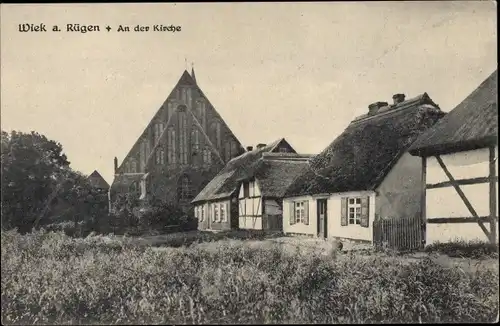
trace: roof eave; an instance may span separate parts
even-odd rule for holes
[[[438,155],[443,155],[458,152],[472,150],[494,146],[498,145],[498,138],[499,137],[495,136],[482,137],[484,138],[459,142],[443,143],[412,148],[409,152],[412,156],[426,157]]]

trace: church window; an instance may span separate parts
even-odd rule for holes
[[[183,112],[179,112],[179,124],[180,138],[179,136],[180,144],[179,150],[180,158],[180,163],[183,164],[187,164],[188,162],[188,151],[187,126],[187,122],[186,111],[181,111]]]
[[[210,149],[208,147],[204,149],[203,155],[203,159],[204,163],[209,164],[211,164],[211,154],[212,154]]]
[[[212,121],[211,129],[213,134],[215,138],[215,143],[218,149],[222,148],[221,147],[221,129],[220,122],[218,121],[214,121],[213,123]]]
[[[169,127],[167,136],[168,140],[167,139],[168,145],[167,161],[172,164],[176,163],[176,138],[175,130],[173,127]]]
[[[184,201],[191,200],[192,194],[192,186],[190,181],[187,175],[183,175],[179,180],[178,187],[178,197],[180,201]]]

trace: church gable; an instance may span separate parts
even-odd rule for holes
[[[117,172],[134,173],[143,173],[158,165],[173,167],[185,165],[204,166],[214,164],[224,164],[234,157],[239,155],[244,151],[240,143],[207,98],[187,71],[184,72],[178,82],[124,160]]]

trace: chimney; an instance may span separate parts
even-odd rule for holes
[[[252,146],[248,146],[246,147],[247,151],[252,151],[253,149],[253,147]]]
[[[118,168],[118,161],[116,156],[114,159],[114,169],[115,173],[117,172]]]
[[[266,146],[266,144],[260,143],[258,144],[257,144],[256,148],[259,149]]]
[[[392,96],[394,102],[392,103],[395,105],[404,101],[405,99],[405,94],[394,94],[393,97]]]
[[[383,107],[388,106],[388,103],[386,102],[377,102],[373,103],[368,106],[369,110],[368,115],[372,115],[376,114],[379,109]]]

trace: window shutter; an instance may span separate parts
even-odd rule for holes
[[[369,226],[369,198],[368,196],[366,197],[361,198],[361,218],[360,225],[363,227],[368,228]]]
[[[225,222],[227,222],[229,220],[230,216],[230,206],[227,202],[225,205]]]
[[[306,201],[303,203],[304,207],[304,223],[305,225],[309,225],[309,214],[308,203],[310,202]]]
[[[295,203],[293,202],[291,202],[289,206],[290,208],[289,217],[290,221],[289,224],[291,225],[295,224]]]
[[[348,225],[347,208],[347,204],[348,200],[346,197],[342,197],[341,200],[341,226],[346,226]]]

